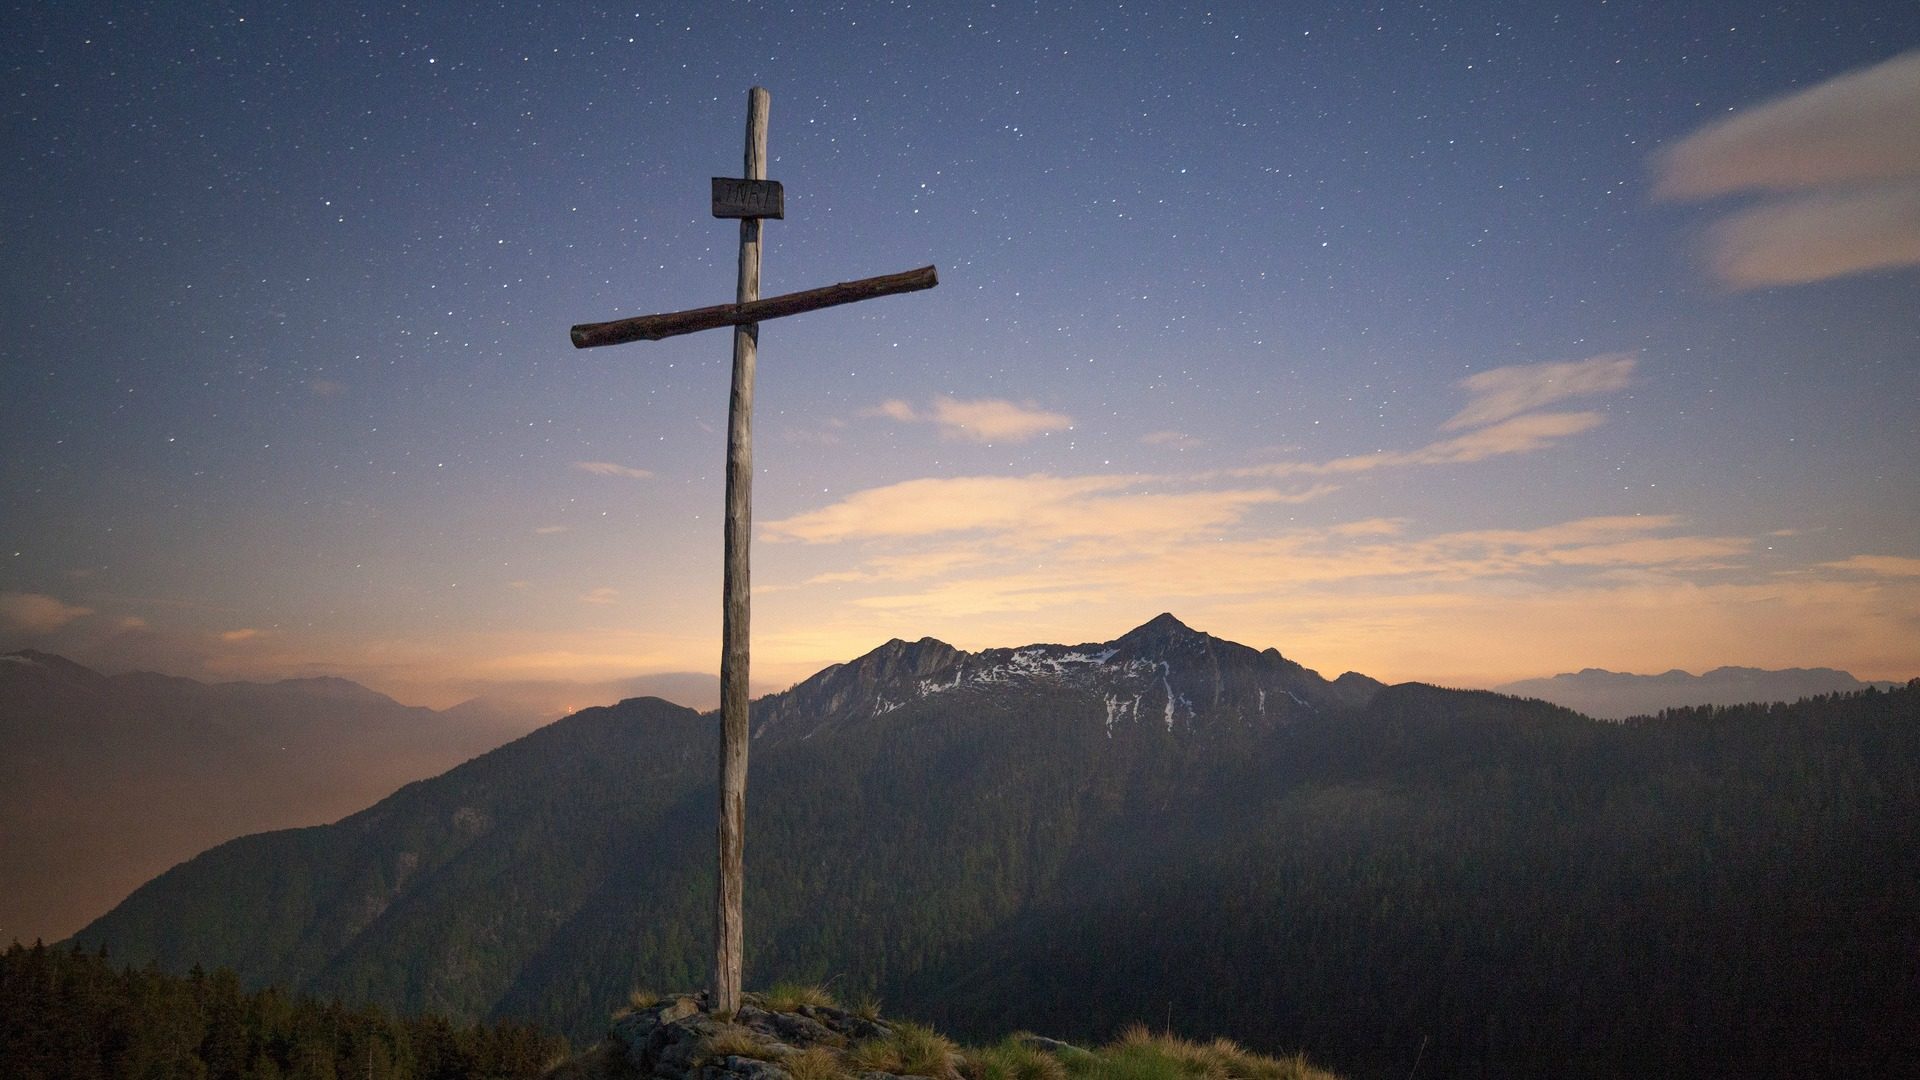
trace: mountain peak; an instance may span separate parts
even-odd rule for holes
[[[1157,632],[1165,632],[1178,631],[1195,632],[1170,612],[1162,612],[1136,630],[1153,630]]]
[[[310,676],[278,680],[267,684],[260,684],[263,690],[287,691],[309,696],[343,702],[400,705],[387,695],[346,678],[335,676]]]
[[[30,648],[23,648],[0,656],[3,660],[19,663],[26,663],[50,666],[83,667],[75,662],[58,655]]]
[[[754,737],[799,738],[858,719],[870,719],[917,702],[949,694],[976,695],[1023,687],[1080,693],[1096,705],[1110,735],[1116,724],[1146,721],[1170,729],[1215,723],[1255,727],[1284,722],[1292,714],[1363,705],[1380,686],[1371,679],[1351,674],[1332,684],[1269,648],[1263,652],[1192,629],[1170,613],[1163,613],[1113,640],[1079,645],[1041,644],[967,652],[930,637],[911,642],[895,638],[852,661],[832,666],[787,690],[754,703]]]
[[[847,664],[835,666],[842,668],[864,669],[872,673],[872,677],[887,678],[903,672],[920,675],[946,662],[958,652],[953,646],[932,637],[923,637],[912,643],[896,637]]]
[[[22,671],[34,671],[41,679],[50,677],[71,680],[98,681],[106,678],[92,669],[62,656],[33,649],[21,649],[0,656],[0,661],[5,661],[9,668]]]
[[[1163,612],[1147,622],[1129,631],[1116,640],[1115,644],[1148,641],[1162,641],[1192,637],[1207,637],[1202,633],[1194,630],[1170,613]]]

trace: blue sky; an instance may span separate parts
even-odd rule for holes
[[[982,646],[1107,639],[1159,612],[1323,669],[1472,686],[1569,669],[1827,665],[1882,679],[1920,674],[1920,304],[1920,12],[1882,4],[1759,6],[1573,5],[549,5],[32,5],[9,15],[0,242],[6,246],[0,643],[214,678],[339,673],[435,705],[503,684],[570,684],[717,666],[720,513],[728,342],[720,333],[576,353],[569,324],[730,300],[736,231],[707,215],[707,177],[737,173],[747,87],[771,89],[770,175],[786,185],[788,218],[766,225],[767,294],[937,263],[940,288],[763,325],[757,405],[755,680],[773,689],[895,636]]]

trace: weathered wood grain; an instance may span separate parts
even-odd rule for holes
[[[870,277],[758,300],[604,322],[577,324],[570,329],[574,347],[587,348],[663,338],[731,325],[747,324],[894,294],[932,288],[938,284],[937,269],[932,265],[894,274]]]
[[[751,491],[753,470],[751,428],[758,325],[750,321],[735,325],[725,488],[723,612],[723,652],[721,660],[722,733],[719,768],[718,877],[716,890],[712,1010],[731,1014],[739,1010],[742,985],[743,919],[742,913],[745,800],[748,757]],[[765,179],[770,95],[764,87],[750,89],[744,153],[744,175],[751,180]],[[758,299],[761,263],[761,219],[749,217],[741,220],[736,306],[745,306]]]

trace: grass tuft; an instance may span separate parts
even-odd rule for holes
[[[1137,1023],[1126,1028],[1112,1044],[1085,1058],[1071,1057],[1063,1062],[1072,1080],[1338,1080],[1334,1075],[1307,1064],[1303,1055],[1279,1058],[1254,1053],[1225,1038],[1201,1044],[1167,1034],[1155,1034]]]
[[[938,1080],[958,1080],[961,1055],[952,1041],[923,1025],[907,1022],[898,1022],[891,1036],[858,1044],[849,1053],[849,1060],[859,1070],[934,1077]]]
[[[763,1007],[772,1011],[793,1012],[804,1006],[838,1008],[838,1003],[826,986],[815,984],[778,983],[762,995]]]
[[[965,1080],[1068,1080],[1068,1067],[1057,1057],[1023,1042],[1015,1035],[993,1046],[965,1053],[960,1069]]]
[[[735,1056],[765,1061],[780,1061],[781,1057],[770,1045],[749,1029],[738,1025],[728,1024],[704,1039],[701,1048],[702,1056],[709,1061]]]
[[[611,1014],[611,1020],[617,1021],[653,1006],[661,1000],[661,996],[642,989],[633,989],[629,994],[627,1002],[614,1010]]]
[[[876,1022],[880,1019],[881,1009],[881,1001],[873,995],[865,995],[853,1008],[854,1014],[871,1022]]]
[[[796,1053],[785,1058],[779,1064],[792,1075],[793,1080],[850,1080],[850,1074],[843,1065],[840,1055],[825,1047],[816,1046]]]

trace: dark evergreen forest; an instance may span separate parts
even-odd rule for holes
[[[1360,719],[1300,727],[1207,797],[1182,799],[1143,813],[1107,847],[1085,853],[1047,901],[947,962],[906,981],[914,1009],[967,1034],[1020,1025],[1086,1039],[1131,1016],[1194,1033],[1226,1031],[1259,1047],[1299,1049],[1344,1072],[1402,1076],[1417,1054],[1427,1075],[1536,1076],[1920,1076],[1920,684],[1903,688],[1782,704],[1677,710],[1620,724],[1523,714],[1521,701],[1473,694],[1469,708],[1438,708],[1432,688],[1393,687]],[[1224,814],[1240,827],[1207,828]]]
[[[566,1043],[556,1035],[525,1023],[456,1024],[436,1015],[397,1017],[380,1008],[288,995],[274,989],[247,991],[228,968],[209,974],[197,967],[184,977],[146,968],[116,967],[104,953],[15,944],[0,956],[0,1076],[12,1080],[418,1080],[535,1078],[565,1053]]]

